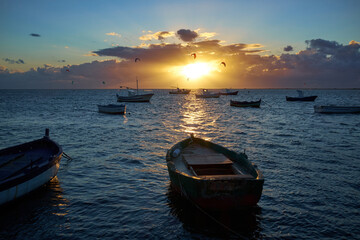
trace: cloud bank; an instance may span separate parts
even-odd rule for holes
[[[143,44],[147,47],[132,47],[120,46],[95,50],[92,54],[106,58],[111,57],[118,60],[95,61],[77,65],[65,66],[61,68],[45,65],[22,73],[12,72],[4,66],[0,66],[0,88],[117,88],[121,85],[134,85],[134,77],[140,77],[142,88],[168,88],[185,77],[178,74],[178,69],[185,65],[199,61],[211,63],[214,67],[213,72],[197,87],[212,88],[296,88],[301,87],[318,88],[360,88],[360,43],[353,40],[344,45],[337,42],[323,39],[313,39],[305,41],[306,47],[295,54],[291,45],[284,48],[285,53],[278,55],[265,55],[265,46],[259,43],[235,43],[227,44],[218,39],[208,39],[217,35],[213,33],[207,35],[188,29],[181,29],[177,31],[162,31],[154,33],[150,32],[140,38],[144,41],[160,41],[159,43]],[[176,36],[180,39],[181,43],[166,43],[166,39]],[[220,62],[226,62],[226,67],[220,68]],[[197,54],[196,60],[191,56],[192,52]],[[141,61],[134,62],[134,58],[140,58]],[[106,81],[106,85],[102,85],[102,81]],[[194,87],[192,83],[184,83]]]

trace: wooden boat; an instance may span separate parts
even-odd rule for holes
[[[49,138],[49,131],[47,128],[43,138],[15,146],[0,150],[0,205],[12,201],[38,188],[46,183],[56,176],[59,168],[60,162],[63,152],[61,146]]]
[[[237,153],[221,146],[191,135],[191,137],[176,144],[170,149],[167,152],[166,158],[168,170],[172,186],[179,192],[193,202],[201,207],[223,210],[235,209],[250,206],[256,205],[261,197],[264,181],[262,173],[258,170],[257,166],[251,163],[245,153]]]
[[[259,101],[236,101],[230,100],[230,106],[239,107],[248,107],[259,108],[261,103],[261,99],[257,100]]]
[[[314,111],[317,113],[327,113],[331,114],[332,113],[336,114],[353,113],[360,113],[360,106],[338,106],[334,105],[322,106],[315,105],[314,107]]]
[[[136,77],[136,82],[137,86],[136,93],[134,90],[127,87],[126,86],[127,96],[123,95],[116,94],[117,98],[117,102],[149,102],[153,95],[154,95],[153,93],[145,94],[139,94],[138,84],[138,80]],[[122,87],[123,86],[119,87],[122,88]]]
[[[207,90],[208,89],[203,89],[203,90],[202,94],[195,94],[196,98],[219,98],[220,96],[220,94],[218,93],[212,93]]]
[[[126,110],[126,106],[123,104],[117,105],[119,104],[109,104],[107,105],[98,105],[98,110],[100,113],[117,114],[125,114]]]
[[[176,90],[168,92],[170,93],[168,94],[189,94],[191,90],[189,89],[181,89],[177,88]]]
[[[318,97],[316,96],[304,96],[302,91],[301,90],[297,90],[299,96],[297,97],[290,97],[286,96],[286,100],[289,101],[313,101]]]
[[[228,89],[224,90],[227,92],[219,92],[220,95],[237,95],[238,93],[238,91],[232,91]]]

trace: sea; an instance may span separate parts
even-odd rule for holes
[[[98,112],[97,104],[115,104],[117,90],[0,90],[0,149],[44,137],[46,127],[50,129],[50,138],[59,143],[70,158],[62,158],[58,175],[51,182],[32,193],[14,202],[0,207],[0,239],[209,239],[360,239],[360,114],[320,114],[314,112],[314,105],[360,105],[360,90],[332,90],[306,89],[304,95],[317,95],[315,102],[287,102],[284,96],[297,96],[295,89],[240,89],[237,96],[222,96],[217,99],[196,99],[193,91],[188,95],[172,95],[166,90],[150,90],[155,94],[149,103],[126,103],[127,111],[126,115],[109,115]],[[265,179],[262,196],[256,207],[229,212],[222,212],[202,209],[175,192],[171,187],[165,159],[167,150],[180,141],[189,137],[191,133],[238,152],[245,152],[250,160],[262,171]],[[261,109],[230,107],[230,100],[252,101],[262,99]]]

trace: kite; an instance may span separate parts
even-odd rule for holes
[[[225,62],[221,62],[222,65],[223,63],[224,67],[226,67],[226,63]]]
[[[103,82],[101,83],[105,85],[105,81],[101,81]]]
[[[140,58],[135,58],[135,63],[138,61],[140,61]]]
[[[194,56],[194,59],[196,59],[196,53],[192,53],[191,56]]]

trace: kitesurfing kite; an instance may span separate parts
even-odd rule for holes
[[[221,62],[222,65],[223,63],[224,67],[226,67],[226,63],[225,62]]]
[[[194,59],[196,59],[196,53],[192,53],[191,56],[194,56]]]
[[[140,61],[140,58],[135,58],[135,62]]]

